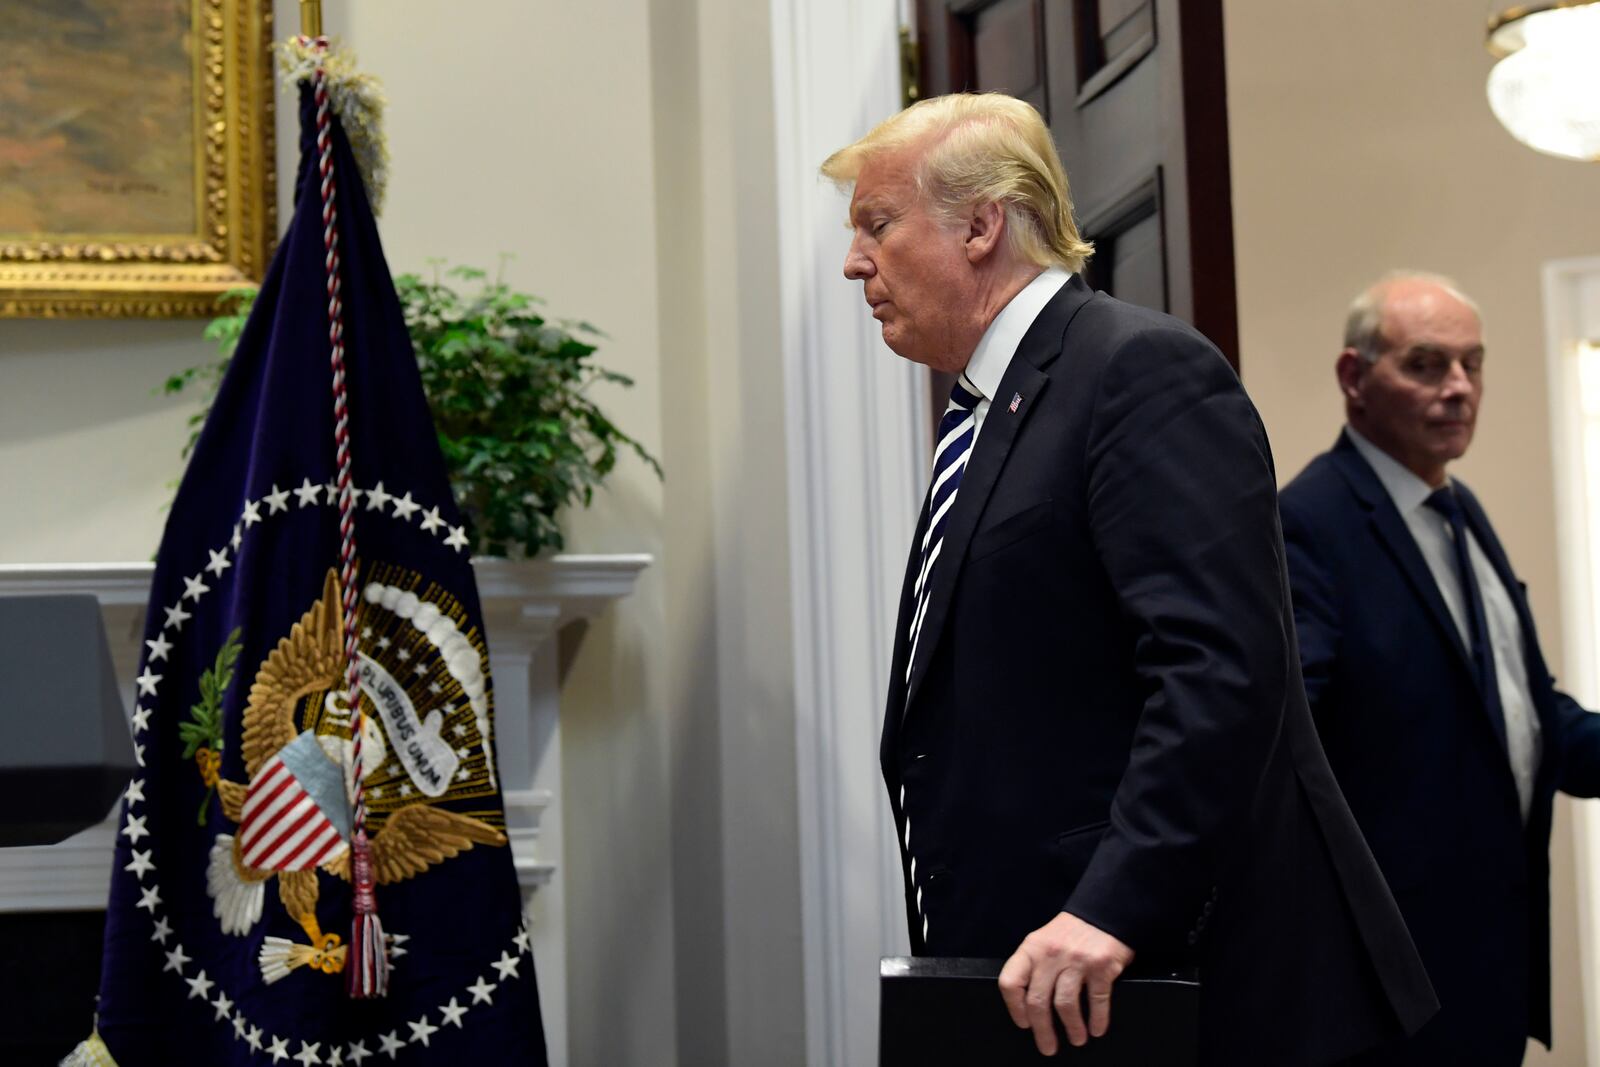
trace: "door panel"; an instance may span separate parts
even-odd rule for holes
[[[1049,124],[1067,169],[1081,230],[1099,249],[1084,275],[1091,284],[1121,298],[1170,312],[1196,325],[1238,366],[1221,0],[1144,0],[917,0],[923,97],[954,91],[1003,90],[1035,104]],[[935,384],[936,409],[941,410],[948,385]]]

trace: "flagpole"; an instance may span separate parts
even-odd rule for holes
[[[300,0],[300,30],[301,36],[314,39],[323,35],[322,20],[321,0]]]

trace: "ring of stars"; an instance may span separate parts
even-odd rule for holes
[[[214,1010],[216,1022],[230,1022],[236,1040],[275,1063],[291,1059],[304,1065],[361,1065],[364,1060],[380,1053],[394,1061],[408,1044],[428,1047],[430,1038],[448,1026],[463,1029],[462,1019],[474,1005],[492,1003],[493,993],[510,978],[519,978],[520,956],[531,955],[531,940],[524,926],[510,942],[515,952],[505,951],[490,965],[500,982],[488,984],[482,975],[432,1012],[405,1024],[410,1033],[401,1037],[398,1030],[322,1050],[323,1044],[269,1033],[252,1023],[225,990],[202,969],[188,973],[194,961],[179,942],[166,949],[175,929],[160,911],[163,902],[155,879],[154,849],[137,849],[142,838],[152,835],[148,814],[134,815],[134,808],[145,803],[145,778],[134,778],[124,794],[124,824],[119,834],[129,839],[131,860],[122,868],[136,876],[141,895],[135,908],[148,911],[152,924],[151,940],[159,945],[166,961],[162,971],[172,971],[188,988],[188,998],[205,1000]],[[271,516],[310,506],[336,505],[338,494],[334,484],[313,484],[305,478],[298,488],[282,489],[276,484],[257,500],[247,500],[223,548],[206,550],[210,561],[193,576],[182,576],[184,591],[174,605],[164,608],[165,621],[154,639],[145,641],[147,649],[136,684],[139,698],[157,698],[164,676],[151,670],[151,664],[168,661],[177,637],[203,598],[220,586],[247,534]],[[437,506],[425,510],[408,492],[398,497],[386,491],[380,482],[369,489],[351,488],[355,503],[366,497],[366,508],[410,524],[413,515],[421,512],[420,529],[461,554],[469,544],[464,527],[448,524]],[[153,708],[138,704],[131,720],[138,764],[144,767],[142,735],[149,732]],[[404,955],[405,935],[391,935],[394,957]],[[378,1043],[378,1053],[367,1049],[368,1040]],[[291,1055],[290,1042],[299,1042],[299,1052]],[[430,1022],[430,1013],[441,1017],[437,1027]],[[463,996],[471,996],[471,1004],[460,1004]],[[290,508],[289,497],[294,496],[298,507]]]

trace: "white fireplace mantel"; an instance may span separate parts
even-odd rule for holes
[[[495,745],[512,855],[530,922],[551,1064],[566,1063],[565,896],[559,875],[562,860],[559,696],[561,663],[555,636],[570,623],[592,621],[614,601],[630,594],[641,571],[652,561],[649,555],[561,555],[535,561],[476,560],[474,565],[488,639],[495,696]],[[91,594],[99,599],[125,709],[131,708],[146,604],[154,569],[152,563],[87,563],[79,564],[0,564],[0,595]],[[113,820],[109,819],[51,847],[0,848],[0,912],[103,909],[107,898],[114,841]]]

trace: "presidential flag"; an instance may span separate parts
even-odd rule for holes
[[[362,178],[340,120],[341,86],[319,75],[299,86],[302,131],[295,214],[258,297],[171,509],[155,569],[133,723],[139,769],[122,806],[109,905],[96,1038],[78,1052],[84,1063],[107,1055],[122,1067],[270,1064],[543,1064],[545,1055],[534,971],[495,773],[488,651],[462,521],[456,510]],[[319,68],[320,42],[301,42]]]

